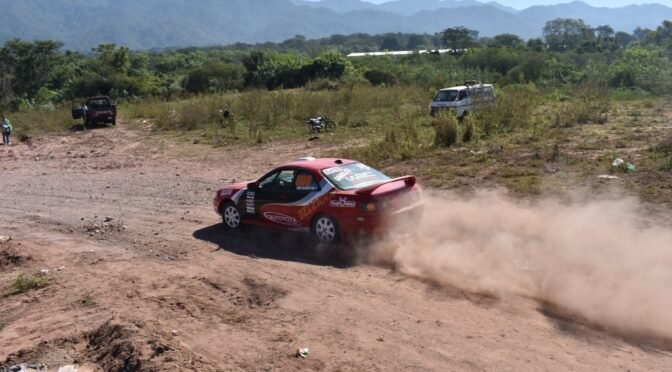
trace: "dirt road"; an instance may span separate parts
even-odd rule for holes
[[[669,343],[659,340],[627,338],[606,332],[530,299],[512,296],[497,298],[464,292],[448,286],[440,286],[397,273],[392,268],[366,265],[346,266],[315,261],[304,238],[257,229],[234,235],[223,232],[211,207],[212,192],[231,181],[252,179],[271,166],[301,155],[320,155],[313,143],[230,149],[188,144],[153,135],[148,130],[123,127],[93,130],[64,136],[47,136],[0,150],[0,234],[14,238],[0,246],[0,367],[26,362],[46,363],[53,366],[77,363],[109,371],[331,370],[504,371],[671,370],[672,360]],[[53,284],[21,294],[11,294],[11,285],[20,273],[34,273],[47,268]],[[307,359],[294,356],[300,346],[311,349]]]

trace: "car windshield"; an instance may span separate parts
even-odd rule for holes
[[[439,91],[435,97],[434,96],[434,101],[454,101],[457,99],[458,95],[458,90],[454,90],[452,89],[450,90],[445,90]]]
[[[355,189],[377,184],[390,180],[391,178],[368,166],[360,163],[353,163],[349,164],[323,169],[322,172],[326,178],[340,189],[345,190]]]
[[[106,108],[111,106],[111,102],[107,99],[91,99],[87,101],[87,106],[90,108]]]

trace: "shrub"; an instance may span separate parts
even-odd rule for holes
[[[378,70],[369,70],[364,73],[365,79],[375,86],[380,85],[391,86],[396,84],[398,80],[396,76],[389,72]]]
[[[473,115],[468,115],[464,120],[463,122],[464,130],[462,137],[462,141],[465,142],[470,142],[474,137],[476,128],[475,127],[475,121],[476,121]]]
[[[434,142],[436,146],[443,147],[449,147],[456,143],[458,136],[457,120],[455,116],[449,113],[437,118],[434,122],[435,138]]]
[[[27,292],[31,290],[42,288],[47,286],[52,283],[53,279],[44,274],[40,273],[34,274],[29,274],[21,273],[17,278],[12,285],[14,295],[15,294],[19,294]]]

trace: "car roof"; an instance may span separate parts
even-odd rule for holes
[[[457,86],[439,89],[441,90],[439,91],[456,90],[460,90],[469,88],[474,87],[491,87],[494,85],[490,84],[474,84],[476,85],[464,86]]]
[[[319,171],[324,169],[341,165],[348,164],[356,163],[357,161],[348,159],[338,158],[312,158],[308,157],[306,158],[301,158],[289,163],[284,164],[280,167],[298,167],[308,169],[314,171]]]

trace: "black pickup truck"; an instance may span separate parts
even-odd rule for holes
[[[117,110],[115,105],[109,97],[105,96],[99,96],[95,97],[91,97],[86,100],[85,104],[77,108],[72,108],[72,115],[73,119],[83,118],[85,126],[91,126],[100,123],[116,125],[116,118]]]

